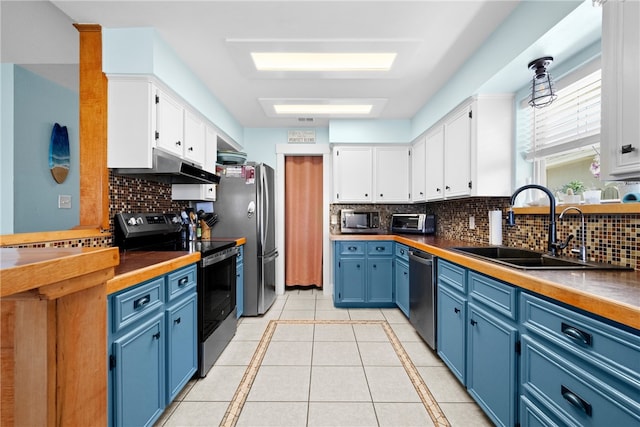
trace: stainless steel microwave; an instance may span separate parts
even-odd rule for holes
[[[376,233],[380,231],[380,211],[345,209],[340,210],[340,227],[341,233],[364,233],[362,234],[371,233]]]

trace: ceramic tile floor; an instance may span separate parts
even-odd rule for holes
[[[321,290],[290,290],[277,299],[265,316],[240,318],[236,335],[205,378],[191,381],[161,417],[155,426],[217,426],[222,425],[253,426],[436,426],[427,408],[431,408],[439,425],[464,426],[488,426],[492,424],[438,357],[417,335],[404,315],[397,309],[335,309],[331,298],[323,295]]]

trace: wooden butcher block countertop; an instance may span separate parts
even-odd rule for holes
[[[357,235],[333,234],[330,239],[334,241],[347,240],[393,240],[424,251],[438,257],[458,264],[519,287],[545,296],[636,329],[640,329],[640,271],[630,270],[519,270],[452,251],[450,248],[462,246],[475,246],[468,242],[444,239],[432,236],[412,235]]]
[[[86,287],[88,281],[80,279],[90,275],[102,277],[92,277],[92,281],[106,281],[113,276],[113,267],[117,266],[119,261],[118,248],[97,248],[76,247],[72,248],[0,248],[0,298],[27,291],[36,290],[48,298],[54,298],[58,295],[71,293]]]

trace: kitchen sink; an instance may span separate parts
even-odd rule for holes
[[[488,246],[484,247],[471,246],[467,247],[455,247],[450,249],[455,251],[507,266],[520,269],[539,270],[561,270],[565,269],[584,270],[631,270],[631,268],[627,267],[595,262],[583,262],[574,258],[555,256],[539,252],[526,249],[498,246]]]

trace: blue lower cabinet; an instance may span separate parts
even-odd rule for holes
[[[335,287],[334,292],[334,306],[339,307],[395,307],[394,282],[394,258],[392,241],[378,241],[374,242],[356,241],[341,241],[335,243],[334,276]]]
[[[197,368],[197,313],[196,294],[173,305],[166,310],[167,348],[167,392],[166,405],[170,404],[195,373]]]
[[[437,348],[437,352],[440,357],[462,384],[466,384],[466,346],[467,342],[466,333],[466,300],[463,296],[452,290],[444,286],[440,285],[437,291],[437,335],[438,339]]]
[[[375,304],[394,304],[394,282],[393,257],[369,257],[367,264],[367,302]]]
[[[243,258],[244,246],[242,245],[238,247],[239,251],[237,255],[236,264],[236,296],[237,318],[239,318],[243,315],[244,293],[244,267]]]
[[[191,265],[108,296],[108,388],[109,426],[151,426],[196,372],[197,365],[197,281],[195,265]]]
[[[468,303],[467,344],[468,348],[467,371],[467,390],[497,426],[513,426],[516,422],[516,409],[518,395],[516,345],[518,338],[518,330],[515,325],[494,314],[481,308],[473,303]]]
[[[113,377],[114,416],[113,424],[119,426],[143,426],[152,425],[162,413],[165,407],[165,388],[164,373],[165,347],[163,314],[159,313],[147,322],[114,341],[112,345],[114,358]]]

